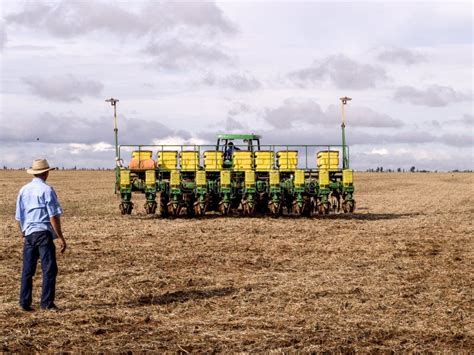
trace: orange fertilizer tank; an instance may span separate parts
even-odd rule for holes
[[[132,158],[129,164],[129,169],[134,170],[138,170],[155,169],[156,166],[155,162],[152,158],[152,151],[142,150],[144,151],[136,151],[132,152]]]

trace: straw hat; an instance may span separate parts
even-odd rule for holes
[[[57,168],[51,168],[48,163],[46,159],[38,159],[34,160],[31,168],[26,171],[29,174],[35,175],[44,173],[44,172],[52,170],[54,170]]]

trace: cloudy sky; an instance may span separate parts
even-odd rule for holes
[[[68,167],[114,167],[112,107],[103,100],[112,96],[121,100],[118,104],[120,143],[125,144],[210,144],[218,132],[260,133],[265,144],[340,144],[340,96],[353,97],[346,109],[347,140],[350,147],[352,168],[363,170],[377,166],[444,170],[474,169],[473,130],[473,7],[471,1],[399,2],[378,1],[366,2],[300,2],[244,1],[192,2],[97,0],[2,0],[0,26],[1,81],[0,166],[25,167],[36,157],[47,157],[53,165]]]

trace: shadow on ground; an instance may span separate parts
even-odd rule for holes
[[[250,217],[237,214],[232,214],[225,216],[217,214],[212,214],[196,217],[181,216],[177,217],[161,217],[156,215],[151,216],[141,215],[132,216],[128,218],[145,219],[166,219],[170,220],[177,219],[185,219],[208,220],[227,218],[238,219],[251,219],[262,218],[279,220],[277,219],[325,219],[348,220],[360,220],[367,221],[388,220],[415,217],[423,214],[420,213],[356,213],[350,214],[346,214],[342,213],[325,215],[320,215],[316,214],[310,217],[299,216],[295,215],[282,215],[278,216],[258,215]]]
[[[335,219],[348,220],[361,220],[368,221],[387,220],[391,220],[403,218],[408,218],[422,215],[419,213],[365,213],[361,214],[355,213],[353,214],[337,214],[318,217],[319,218]]]
[[[155,296],[156,295],[150,295],[140,296],[135,302],[131,302],[130,305],[140,306],[155,305],[165,305],[175,303],[181,303],[189,301],[192,301],[217,297],[222,297],[230,295],[236,292],[238,290],[229,286],[224,288],[218,288],[203,290],[194,290],[178,291]]]

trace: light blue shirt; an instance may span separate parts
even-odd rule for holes
[[[55,192],[53,188],[47,184],[42,179],[34,177],[31,182],[21,188],[17,199],[15,219],[20,222],[22,232],[26,236],[34,232],[45,231],[51,231],[55,239],[56,237],[49,218],[62,214],[62,210]]]

